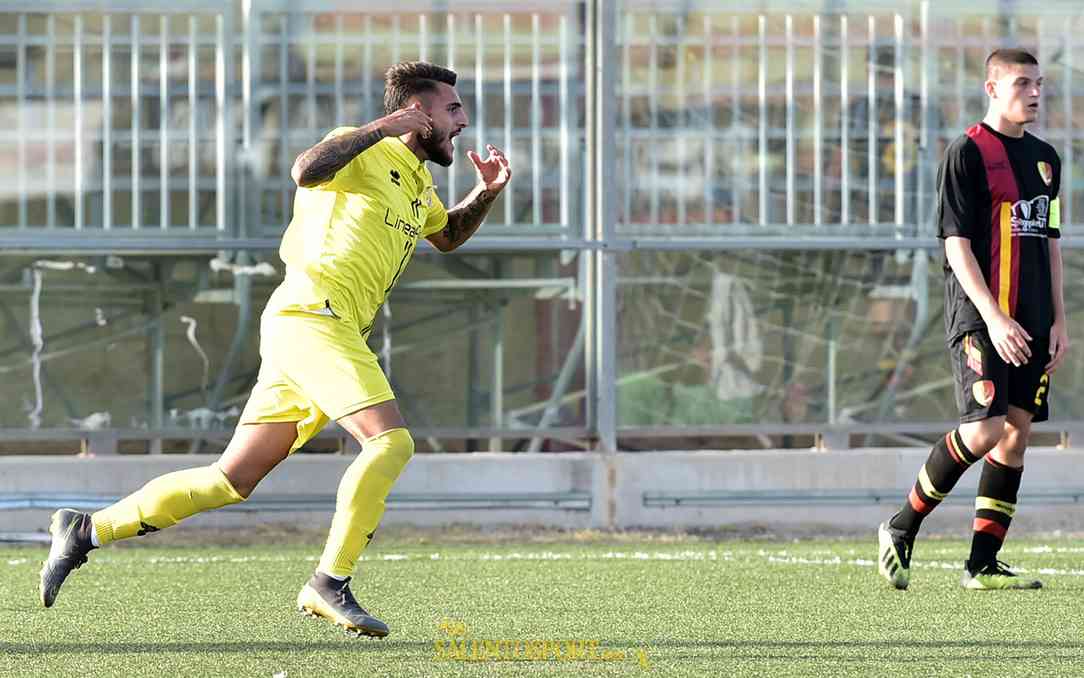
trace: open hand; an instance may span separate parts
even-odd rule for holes
[[[1033,339],[1016,321],[1009,316],[999,311],[996,316],[987,321],[987,327],[990,338],[998,354],[1005,362],[1018,367],[1027,363],[1031,356],[1031,349],[1028,343]]]
[[[1044,369],[1048,373],[1054,372],[1057,368],[1062,363],[1070,345],[1067,329],[1063,321],[1058,321],[1053,324],[1050,333],[1049,348],[1050,360]]]
[[[475,167],[479,182],[484,184],[486,189],[497,192],[503,189],[511,177],[511,171],[509,163],[504,153],[494,146],[487,144],[488,156],[484,161],[473,149],[467,152],[468,157]]]

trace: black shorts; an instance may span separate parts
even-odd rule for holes
[[[956,397],[961,423],[973,422],[1007,414],[1008,406],[1012,405],[1033,414],[1033,422],[1045,421],[1048,417],[1048,405],[1050,381],[1044,367],[1049,360],[1048,341],[1035,340],[1029,344],[1032,353],[1028,363],[1018,367],[1003,361],[996,351],[986,330],[968,332],[950,346],[951,361],[956,387]]]

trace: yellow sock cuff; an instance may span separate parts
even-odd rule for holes
[[[99,545],[103,546],[114,541],[113,527],[110,521],[97,518],[98,514],[92,514],[92,527],[96,534]]]
[[[363,445],[368,445],[372,442],[387,438],[401,438],[404,436],[410,439],[411,446],[413,446],[413,440],[407,428],[399,427],[386,430],[382,432],[369,437],[364,440]]]
[[[208,467],[217,472],[222,491],[229,499],[228,503],[223,505],[238,503],[245,501],[246,497],[242,496],[234,487],[225,473],[215,462]]]

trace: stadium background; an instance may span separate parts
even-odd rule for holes
[[[256,377],[259,313],[284,270],[275,250],[291,211],[293,158],[335,125],[368,121],[381,115],[382,73],[394,61],[418,58],[446,64],[459,72],[458,88],[472,119],[459,151],[492,143],[508,151],[516,176],[478,235],[455,257],[419,250],[372,335],[422,452],[514,452],[696,450],[923,446],[952,425],[955,408],[943,341],[941,260],[933,224],[935,171],[945,144],[983,115],[982,63],[995,45],[1021,45],[1035,51],[1047,77],[1038,133],[1055,145],[1062,157],[1066,284],[1071,336],[1081,336],[1081,257],[1075,236],[1084,196],[1076,181],[1084,155],[1082,14],[1076,3],[913,2],[909,3],[367,2],[364,7],[334,2],[52,2],[0,4],[0,274],[0,395],[0,449],[9,454],[215,453],[221,450]],[[1054,380],[1051,422],[1039,427],[1038,444],[1066,446],[1080,425],[1084,354],[1074,350]],[[452,205],[474,181],[462,158],[450,170],[434,169],[443,200]],[[351,451],[352,443],[334,426],[306,448],[312,452]]]
[[[1080,675],[1084,669],[1084,619],[1080,614],[1084,455],[1078,449],[1084,364],[1080,243],[1084,13],[1078,1],[748,2],[196,0],[0,0],[0,411],[0,676],[281,676],[432,675],[903,676],[922,668],[972,675]],[[389,510],[352,583],[359,599],[394,629],[385,643],[358,641],[296,614],[293,602],[324,541],[338,481],[358,448],[333,427],[266,479],[248,501],[91,555],[52,610],[42,610],[36,591],[50,513],[61,505],[94,510],[166,471],[207,465],[224,446],[257,373],[258,315],[283,270],[275,252],[291,206],[290,162],[331,127],[378,117],[384,68],[417,57],[454,66],[473,126],[459,139],[459,152],[489,142],[506,149],[516,174],[479,235],[453,256],[419,250],[373,336],[420,449],[388,498]],[[934,437],[951,428],[956,412],[943,342],[940,257],[932,223],[934,171],[945,143],[983,115],[982,62],[992,47],[1013,44],[1035,49],[1047,79],[1038,129],[1062,155],[1066,302],[1076,347],[1054,379],[1052,421],[1039,427],[1004,556],[1020,572],[1042,576],[1038,595],[977,595],[959,588],[960,565],[968,553],[976,471],[926,520],[909,592],[894,591],[877,577],[874,529],[906,495]],[[631,656],[618,662],[481,662],[433,657],[450,621],[469,625],[471,638],[590,639]],[[474,178],[463,159],[435,176],[446,202],[464,194]]]

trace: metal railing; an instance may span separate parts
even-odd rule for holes
[[[143,235],[151,248],[163,233],[230,235],[233,150],[226,79],[230,54],[226,35],[232,35],[232,16],[218,3],[185,2],[138,12],[48,12],[48,3],[31,14],[25,5],[0,7],[0,13],[15,30],[0,35],[4,43],[14,46],[15,86],[6,93],[14,95],[16,155],[13,171],[15,191],[7,196],[18,204],[11,227],[24,234],[60,235],[67,229],[79,236]],[[27,208],[32,199],[46,206],[35,215]],[[212,159],[201,158],[202,146],[211,146]],[[184,125],[173,123],[183,109]],[[205,214],[204,206],[213,206],[213,214]],[[186,170],[179,177],[174,168]]]
[[[5,197],[17,205],[0,214],[0,246],[89,247],[62,236],[78,231],[115,238],[120,246],[177,249],[177,238],[230,248],[270,247],[290,217],[292,159],[331,128],[380,116],[383,68],[399,59],[430,58],[459,70],[459,88],[473,121],[463,140],[479,150],[488,141],[505,147],[519,170],[518,180],[494,211],[486,234],[508,249],[542,237],[584,245],[582,189],[587,158],[601,153],[617,173],[613,248],[652,247],[678,236],[712,248],[751,247],[797,233],[812,247],[823,237],[880,237],[928,247],[933,175],[943,145],[981,114],[981,87],[970,87],[988,49],[1009,42],[1036,49],[1048,74],[1048,125],[1039,127],[1063,155],[1063,219],[1071,224],[1081,191],[1073,188],[1076,146],[1084,140],[1084,126],[1073,123],[1081,85],[1073,57],[1081,11],[1073,2],[1052,2],[1025,17],[996,5],[853,2],[819,13],[783,2],[771,14],[700,1],[673,8],[635,1],[597,4],[600,12],[613,8],[605,52],[615,62],[610,79],[587,89],[587,14],[597,3],[421,3],[353,8],[325,0],[247,0],[227,5],[189,0],[181,3],[78,3],[0,4],[0,45],[6,46],[14,82],[0,88],[15,103],[9,137],[15,155]],[[584,148],[586,109],[598,97],[616,97],[615,123],[607,138]],[[435,172],[444,201],[454,203],[473,178],[467,162]]]
[[[35,8],[0,4],[0,44],[13,46],[14,85],[0,87],[14,102],[14,167],[6,198],[18,203],[10,220],[0,216],[0,247],[27,249],[141,248],[147,250],[271,248],[289,219],[294,187],[288,172],[295,156],[335,126],[372,120],[382,115],[383,70],[397,60],[433,58],[461,71],[459,90],[471,112],[472,126],[461,139],[482,153],[486,142],[503,146],[517,161],[520,179],[496,207],[488,235],[577,237],[579,192],[572,190],[581,176],[582,34],[573,3],[503,6],[486,3],[435,13],[431,7],[352,8],[326,2],[245,2],[239,3],[107,4],[92,13],[70,3],[44,3]],[[453,205],[474,180],[470,165],[462,161],[449,170],[433,168],[443,200]]]

